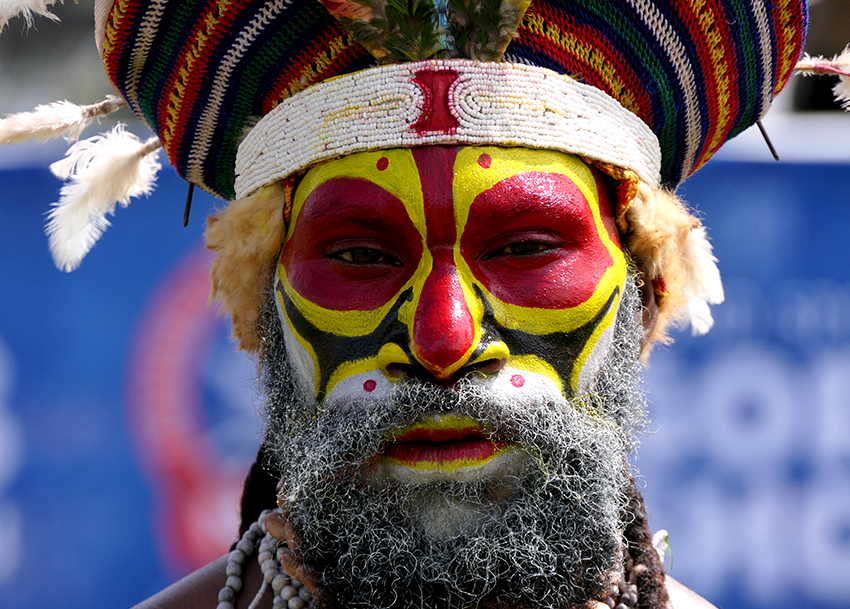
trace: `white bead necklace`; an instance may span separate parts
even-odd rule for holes
[[[242,576],[244,560],[256,549],[260,549],[257,558],[263,574],[263,584],[248,609],[255,609],[270,585],[274,594],[273,609],[305,609],[311,599],[310,593],[299,580],[291,577],[284,571],[277,557],[278,540],[268,533],[265,527],[265,519],[274,511],[265,509],[256,522],[252,524],[229,554],[226,569],[227,581],[219,593],[217,609],[235,609],[236,596],[243,586]]]

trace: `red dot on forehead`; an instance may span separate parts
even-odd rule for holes
[[[479,156],[478,160],[478,164],[483,168],[487,169],[491,166],[492,160],[491,156],[485,153],[484,153]]]
[[[512,375],[511,382],[515,387],[521,387],[524,385],[525,381],[524,377],[518,374]]]
[[[389,161],[387,157],[382,157],[377,161],[376,166],[379,171],[383,171],[387,169],[389,164]]]
[[[371,392],[375,389],[377,385],[376,381],[370,379],[366,381],[365,380],[363,387],[366,392]]]

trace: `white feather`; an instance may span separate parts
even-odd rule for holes
[[[80,106],[64,101],[38,106],[31,112],[18,113],[0,120],[0,145],[25,142],[34,139],[42,142],[63,136],[69,141],[76,141],[84,129],[96,118],[112,113],[127,103],[117,97],[110,96],[102,102],[87,106]]]
[[[850,112],[850,77],[841,75],[843,76],[839,76],[839,82],[834,86],[832,90],[836,100],[841,104],[843,109]]]
[[[686,270],[687,281],[683,287],[683,292],[688,298],[686,317],[690,323],[693,335],[701,335],[706,334],[714,324],[709,306],[722,303],[725,297],[716,258],[712,252],[712,248],[707,235],[705,227],[701,226],[690,231],[686,240],[683,255],[683,260]]]
[[[833,90],[836,99],[846,111],[850,111],[850,44],[842,52],[831,59],[826,59],[820,56],[814,57],[805,54],[795,67],[795,71],[805,76],[830,74],[837,75],[839,79]]]
[[[56,16],[49,11],[49,6],[58,2],[62,3],[64,0],[0,0],[0,32],[12,18],[19,15],[24,18],[28,27],[31,27],[33,23],[33,15],[37,14],[55,21],[60,20]]]
[[[47,233],[51,252],[57,267],[67,272],[76,268],[110,224],[105,215],[114,213],[117,202],[126,208],[131,198],[150,194],[153,190],[157,173],[161,167],[155,155],[161,146],[158,139],[154,137],[143,143],[134,135],[125,131],[120,124],[111,131],[76,143],[69,150],[65,158],[51,165],[51,169],[57,177],[70,180],[60,190],[60,200],[53,205],[48,215]]]

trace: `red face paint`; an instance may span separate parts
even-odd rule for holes
[[[294,224],[282,252],[278,289],[288,328],[299,337],[292,344],[310,345],[300,357],[312,357],[317,397],[331,391],[343,378],[363,374],[356,386],[357,397],[376,390],[375,371],[394,379],[396,365],[441,383],[452,383],[468,363],[493,361],[516,362],[531,374],[545,374],[567,393],[573,390],[603,318],[609,324],[626,269],[604,187],[595,200],[598,179],[582,161],[558,153],[520,149],[428,147],[367,153],[329,162],[304,178],[307,187],[293,209]],[[509,380],[514,388],[528,387],[529,376],[513,373]]]
[[[422,255],[421,236],[414,226],[405,207],[398,198],[372,182],[339,176],[321,184],[307,198],[297,220],[293,234],[283,249],[281,260],[292,286],[303,297],[322,307],[337,310],[373,310],[385,304],[410,279]]]
[[[413,334],[413,348],[419,359],[438,377],[444,376],[443,372],[461,360],[472,347],[475,332],[474,321],[470,313],[454,261],[454,255],[457,233],[452,190],[455,149],[435,147],[414,149],[413,155],[419,169],[425,208],[428,248],[433,258],[433,268],[428,276],[422,289],[415,315]]]
[[[599,237],[589,204],[575,183],[560,173],[518,173],[477,196],[471,206],[467,223],[461,241],[461,251],[476,278],[498,299],[518,306],[558,309],[574,307],[584,302],[594,293],[603,274],[612,262],[611,256]],[[523,256],[524,246],[530,251]]]

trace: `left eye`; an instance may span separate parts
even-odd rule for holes
[[[369,248],[360,247],[342,250],[329,255],[329,257],[338,259],[356,265],[387,264],[395,266],[400,266],[400,261],[385,254],[379,250]]]
[[[492,253],[487,258],[502,255],[513,256],[530,256],[550,250],[553,247],[549,244],[538,241],[529,240],[527,241],[519,241],[511,243]]]

